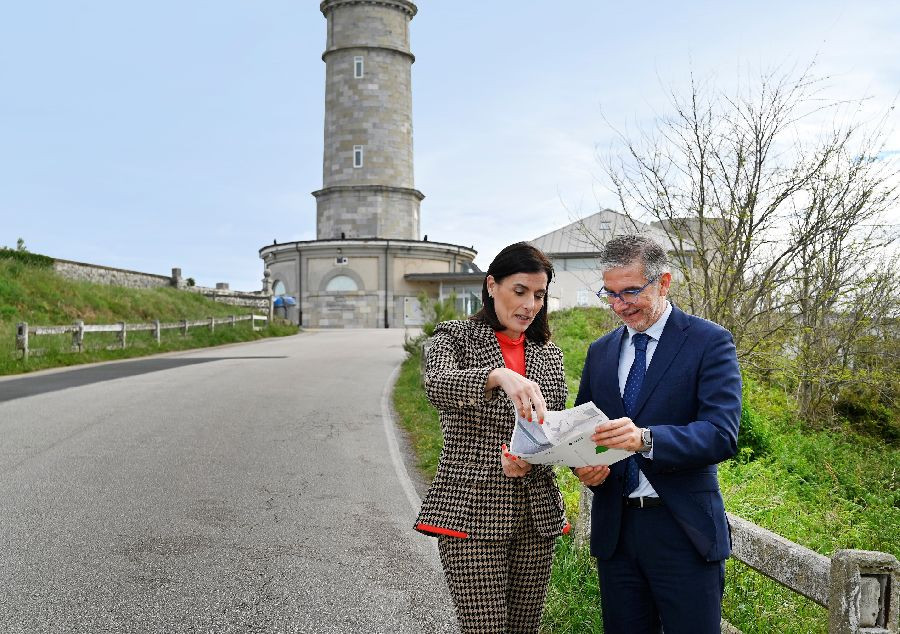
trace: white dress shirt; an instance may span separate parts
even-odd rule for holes
[[[618,376],[620,391],[620,397],[624,392],[625,386],[629,372],[635,358],[635,350],[632,337],[638,331],[626,325],[629,336],[623,340],[619,353]],[[646,351],[646,363],[649,368],[654,353],[667,321],[672,311],[672,305],[666,300],[666,309],[659,319],[644,332],[650,337]],[[642,472],[639,472],[639,485],[628,497],[659,497]],[[642,454],[647,458],[653,460],[653,449],[652,451]]]

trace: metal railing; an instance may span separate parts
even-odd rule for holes
[[[70,325],[56,326],[32,326],[25,322],[18,322],[16,332],[16,355],[21,351],[23,360],[27,360],[32,351],[31,338],[38,336],[72,334],[72,350],[80,352],[84,350],[85,333],[103,333],[108,332],[117,333],[117,347],[125,349],[127,342],[127,333],[132,332],[151,331],[157,344],[161,344],[161,334],[163,330],[180,329],[183,336],[187,336],[190,328],[206,327],[213,331],[217,325],[228,325],[233,327],[239,322],[250,321],[252,330],[260,330],[256,322],[261,321],[266,325],[270,319],[266,316],[252,314],[237,316],[233,315],[223,318],[209,318],[201,320],[183,320],[176,322],[161,322],[157,320],[147,323],[128,324],[124,321],[113,324],[86,325],[83,321],[77,321]]]

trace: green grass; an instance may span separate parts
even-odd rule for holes
[[[150,332],[129,332],[125,349],[106,349],[116,345],[116,335],[112,333],[86,333],[84,341],[86,351],[81,353],[71,352],[71,335],[31,337],[30,347],[41,352],[30,357],[27,362],[18,359],[15,350],[15,332],[17,322],[27,322],[31,326],[67,325],[82,319],[86,324],[145,323],[157,320],[169,322],[248,314],[251,310],[215,302],[195,293],[169,288],[131,289],[67,280],[57,275],[50,267],[30,264],[16,259],[0,258],[0,374],[13,374],[48,368],[98,361],[127,358],[167,351],[210,346],[296,333],[296,327],[285,324],[275,324],[260,331],[252,332],[247,321],[233,327],[219,325],[212,334],[207,328],[191,328],[188,337],[182,337],[178,330],[163,331],[161,345],[157,346]]]
[[[393,402],[400,424],[407,433],[418,461],[417,465],[424,475],[430,480],[435,474],[442,445],[442,439],[437,411],[432,407],[425,394],[422,382],[421,369],[422,358],[421,349],[416,349],[403,363],[394,388]]]
[[[541,631],[547,634],[599,634],[603,632],[598,579],[594,558],[589,555],[586,547],[579,549],[571,536],[563,536],[557,540],[553,567],[542,619]]]
[[[809,431],[789,416],[789,406],[783,394],[750,380],[745,390],[745,418],[756,448],[745,445],[740,456],[720,465],[720,479],[727,510],[829,557],[836,549],[851,548],[882,551],[900,555],[900,452],[898,448],[870,436],[846,431]],[[728,619],[748,634],[773,632],[827,633],[827,610],[791,592],[738,562],[729,561],[724,611]],[[775,403],[780,407],[767,417],[752,414],[759,402],[769,411]]]
[[[884,551],[900,557],[900,449],[895,442],[855,432],[859,425],[827,430],[809,429],[796,419],[789,396],[776,385],[745,376],[744,407],[738,457],[720,464],[720,478],[726,510],[829,557],[836,549],[849,548]],[[723,613],[726,619],[746,633],[824,634],[827,630],[827,610],[789,591],[737,561],[728,560]],[[602,632],[596,571],[593,560],[567,536],[558,541],[542,628],[543,632],[574,634]],[[437,415],[425,397],[419,372],[421,359],[414,355],[404,363],[394,397],[401,424],[410,431],[425,474],[433,475],[442,442]],[[571,404],[589,343],[616,325],[608,312],[601,309],[572,309],[551,314],[554,341],[563,349]],[[567,469],[557,471],[570,523],[575,520],[581,487]]]

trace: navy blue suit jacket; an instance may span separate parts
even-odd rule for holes
[[[716,464],[735,455],[741,411],[741,379],[732,335],[721,326],[685,313],[674,306],[647,370],[633,418],[637,426],[651,428],[653,437],[653,461],[637,454],[640,468],[701,556],[709,562],[728,558],[731,548],[730,535],[718,482]],[[575,405],[591,400],[612,419],[626,416],[619,388],[618,371],[620,345],[629,332],[622,326],[592,343],[588,352]],[[602,484],[591,488],[594,494],[591,515],[591,553],[601,561],[613,555],[618,541],[623,507],[624,460],[612,465],[610,477]]]

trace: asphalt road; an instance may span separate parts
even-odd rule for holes
[[[0,380],[0,630],[3,634],[53,632],[188,632],[431,633],[456,631],[433,540],[411,531],[417,497],[403,464],[388,405],[390,378],[403,357],[401,330],[343,330],[305,333],[292,337],[123,362],[109,363]]]

